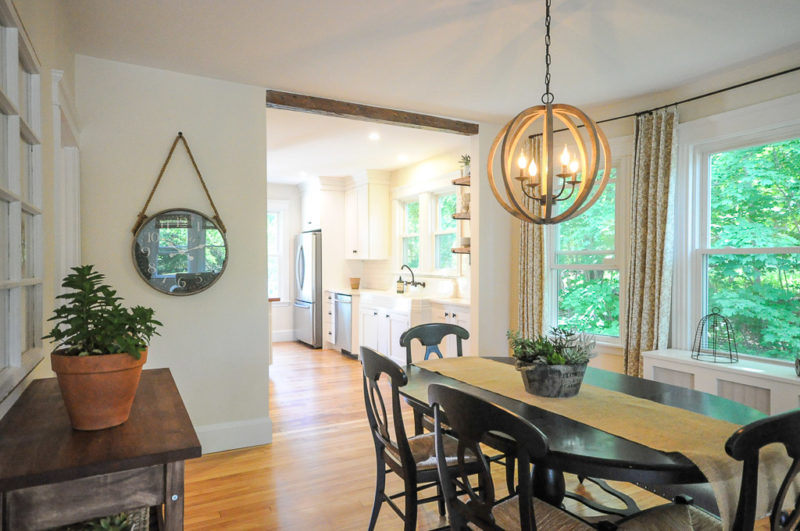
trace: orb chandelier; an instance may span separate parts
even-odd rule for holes
[[[493,142],[488,156],[488,170],[489,182],[496,199],[510,213],[521,220],[538,224],[555,224],[574,218],[589,209],[603,192],[611,172],[611,154],[607,138],[595,122],[579,109],[570,105],[553,103],[554,97],[550,90],[550,12],[551,0],[546,0],[545,33],[545,91],[541,98],[542,104],[525,109],[505,125]],[[577,151],[576,156],[571,155],[566,143],[558,161],[555,160],[554,125],[557,119],[571,135],[571,142]],[[529,136],[541,136],[541,155],[525,154],[520,141]],[[502,185],[498,186],[494,168],[498,147],[500,154],[500,169],[502,173]],[[598,174],[601,153],[603,161],[602,174],[598,181]],[[518,170],[514,176],[513,168],[515,161]]]

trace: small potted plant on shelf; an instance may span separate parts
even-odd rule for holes
[[[520,332],[508,331],[507,336],[516,361],[516,367],[520,371],[526,391],[539,396],[552,397],[569,397],[578,394],[589,359],[593,356],[595,343],[589,336],[565,328],[553,327],[547,336],[539,336],[534,339],[523,337]]]
[[[471,161],[471,158],[469,154],[463,154],[461,157],[459,162],[462,168],[462,177],[466,177],[471,175],[470,165]]]
[[[44,339],[53,339],[56,344],[51,357],[51,366],[57,377],[62,396],[73,427],[79,430],[98,430],[122,424],[128,419],[143,366],[147,357],[147,345],[161,323],[155,319],[153,309],[140,306],[125,308],[113,288],[101,283],[105,277],[90,265],[73,267],[72,272],[64,278],[61,286],[71,291],[56,297],[65,301],[49,320],[55,322],[53,329]]]

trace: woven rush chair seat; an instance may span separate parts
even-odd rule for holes
[[[421,470],[436,469],[437,464],[435,446],[435,440],[434,433],[425,433],[408,439],[409,446],[416,465],[417,471]],[[444,435],[444,445],[446,456],[446,460],[449,466],[456,464],[457,460],[456,454],[458,445],[457,439],[449,435]],[[387,457],[395,460],[396,462],[400,463],[400,453],[393,447],[386,447]],[[465,457],[466,462],[475,462],[476,458],[470,451]]]
[[[671,503],[642,511],[629,520],[621,522],[615,527],[619,530],[634,531],[686,530],[699,531],[719,531],[723,528],[720,520],[703,510],[691,504],[683,503]]]
[[[559,509],[541,500],[534,498],[533,507],[537,529],[546,530],[571,531],[583,531],[593,528],[586,523]],[[495,519],[496,525],[507,531],[520,530],[520,518],[519,497],[515,496],[495,506],[492,510],[492,514]],[[473,524],[471,529],[480,529]]]

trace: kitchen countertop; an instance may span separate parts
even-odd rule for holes
[[[374,295],[386,297],[388,296],[401,297],[405,299],[414,299],[427,300],[434,303],[443,304],[450,304],[466,306],[470,306],[470,300],[466,298],[445,297],[435,294],[427,295],[423,292],[418,292],[399,294],[394,291],[390,290],[360,289],[343,288],[341,289],[333,289],[325,290],[334,293],[352,295],[350,296],[369,295]]]

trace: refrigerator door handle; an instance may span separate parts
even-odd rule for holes
[[[302,291],[304,286],[305,276],[305,268],[304,249],[302,245],[300,245],[297,250],[296,262],[295,267],[295,271],[298,287],[298,291]]]

